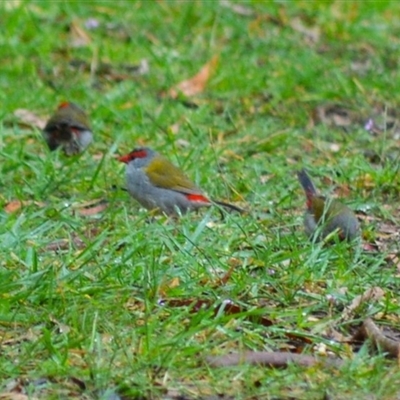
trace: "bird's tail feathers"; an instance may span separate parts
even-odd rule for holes
[[[244,213],[245,211],[245,210],[235,205],[228,203],[220,201],[212,200],[212,202],[227,209],[241,213]]]
[[[306,170],[304,169],[303,169],[297,172],[298,179],[305,192],[305,193],[307,200],[307,207],[308,209],[312,209],[313,205],[313,200],[317,194],[317,191],[308,174]]]
[[[317,191],[308,174],[306,170],[304,169],[303,169],[297,172],[298,179],[304,190],[307,196],[307,197],[312,196],[317,194]]]

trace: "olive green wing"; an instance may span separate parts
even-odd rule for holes
[[[54,117],[52,117],[50,121],[52,120],[57,121],[60,123],[64,123],[70,126],[76,126],[83,129],[90,129],[90,124],[87,116],[85,112],[77,106],[73,104],[70,104],[69,107],[58,110],[57,111]]]
[[[145,169],[151,183],[157,187],[172,190],[186,194],[201,194],[202,192],[197,186],[193,184],[187,176],[177,167],[168,160],[159,154]]]

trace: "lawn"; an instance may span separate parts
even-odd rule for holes
[[[0,95],[1,101],[0,180],[0,398],[5,399],[342,399],[399,399],[400,292],[399,199],[400,121],[399,117],[400,3],[393,1],[129,1],[38,1],[4,0],[0,5]],[[125,165],[115,159],[142,144],[160,151],[212,197],[244,208],[246,213],[226,213],[213,206],[175,219],[150,214],[125,192]],[[305,167],[322,194],[340,198],[355,211],[362,227],[362,239],[351,243],[315,243],[308,240],[301,225],[306,201],[295,172]],[[89,114],[95,141],[83,154],[71,157],[48,150],[40,129],[60,102],[75,101]],[[275,352],[278,356],[299,355],[279,368],[251,361],[259,352]],[[229,354],[238,355],[240,361],[225,366]]]

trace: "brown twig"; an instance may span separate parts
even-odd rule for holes
[[[389,338],[385,336],[371,318],[367,318],[363,323],[359,330],[355,336],[355,338],[362,338],[371,340],[375,346],[379,347],[388,353],[392,357],[398,358],[400,354],[400,342]]]
[[[340,367],[343,363],[343,361],[337,358],[317,358],[313,356],[284,352],[255,352],[247,351],[249,352],[231,354],[222,356],[211,356],[206,359],[208,364],[213,367],[220,367],[233,366],[242,364],[259,365],[275,368],[283,368],[292,363],[298,365],[308,367],[313,366],[319,363],[327,366]]]

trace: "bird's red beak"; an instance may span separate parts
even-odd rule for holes
[[[128,154],[123,156],[117,157],[117,160],[126,164],[128,164],[131,160],[130,154]]]

